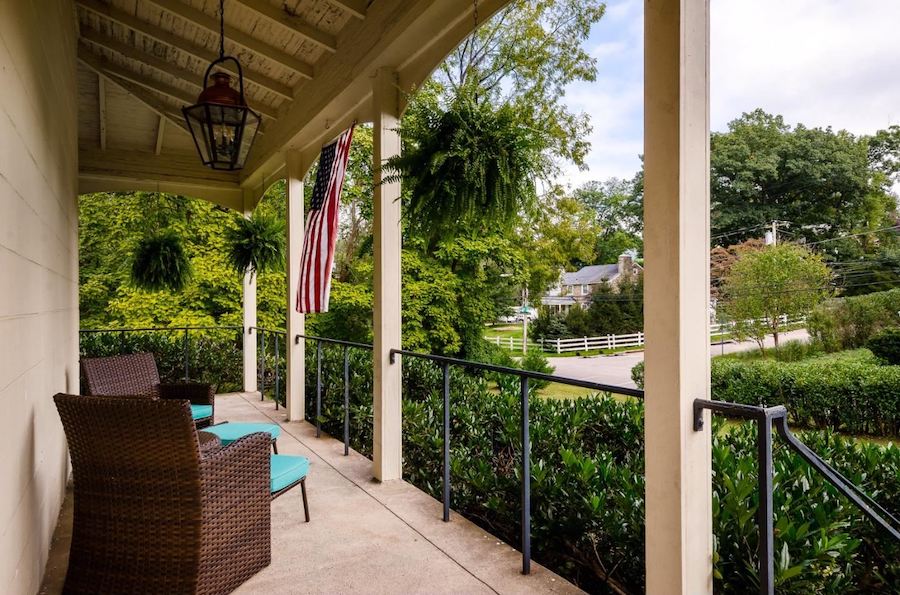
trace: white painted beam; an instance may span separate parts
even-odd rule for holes
[[[287,256],[286,261],[287,287],[286,304],[287,308],[286,321],[287,348],[286,357],[286,402],[289,421],[299,421],[305,419],[305,340],[295,341],[297,334],[305,334],[305,315],[297,312],[296,303],[299,286],[300,266],[304,236],[304,186],[303,179],[311,163],[298,152],[292,151],[285,154],[286,168],[287,219]]]
[[[269,21],[283,27],[291,32],[296,34],[313,43],[319,47],[329,52],[335,52],[337,48],[336,37],[307,23],[300,17],[289,14],[284,10],[271,4],[266,0],[236,0],[238,2]]]
[[[205,47],[196,45],[158,26],[143,21],[132,15],[96,0],[75,0],[78,5],[108,20],[119,24],[144,36],[169,46],[185,54],[193,56],[208,64],[218,58],[218,53],[209,50]],[[250,81],[289,100],[293,99],[293,90],[288,86],[266,75],[250,69],[244,68],[244,74],[245,80]],[[237,70],[226,62],[221,68],[237,76]]]
[[[390,349],[401,349],[401,263],[400,182],[385,182],[381,167],[387,160],[401,152],[399,131],[400,102],[396,74],[391,68],[378,69],[373,85],[373,107],[374,237],[373,364],[374,368],[373,397],[373,474],[380,482],[402,478],[402,378],[400,357],[391,362]]]
[[[712,594],[712,521],[710,424],[701,432],[693,431],[693,400],[710,396],[709,345],[709,74],[709,0],[645,0],[644,23],[645,64],[644,103],[645,190],[644,197],[646,378],[645,383],[646,561],[646,592],[677,595]]]
[[[225,28],[225,34],[226,40],[241,46],[250,51],[308,78],[313,78],[313,66],[309,64],[226,23]],[[219,19],[211,16],[200,10],[194,8],[177,0],[147,0],[173,15],[196,26],[218,35],[220,30]]]

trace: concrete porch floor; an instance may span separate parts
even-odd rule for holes
[[[521,575],[521,553],[453,512],[449,524],[441,521],[441,503],[404,481],[378,483],[371,478],[371,461],[353,451],[345,458],[342,443],[326,436],[316,439],[314,426],[305,422],[285,422],[282,411],[276,412],[272,401],[260,402],[258,393],[235,393],[217,396],[216,415],[218,421],[277,421],[284,430],[278,441],[280,454],[302,454],[310,459],[311,469],[307,480],[311,522],[304,523],[300,489],[293,490],[272,502],[272,564],[236,590],[235,594],[364,593],[466,593],[582,593],[576,587],[534,562],[531,576]],[[53,540],[41,594],[58,595],[62,590],[71,535],[72,495],[66,499]]]

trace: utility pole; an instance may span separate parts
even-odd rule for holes
[[[771,223],[771,229],[765,232],[765,244],[768,245],[777,246],[777,241],[778,227],[779,221],[774,219]]]

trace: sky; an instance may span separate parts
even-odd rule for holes
[[[728,122],[757,107],[785,117],[786,122],[848,130],[856,134],[868,134],[900,122],[900,35],[896,32],[900,17],[900,0],[711,0],[710,71],[711,130],[726,131]],[[643,149],[643,0],[608,0],[606,14],[594,27],[585,47],[598,60],[598,80],[569,86],[565,100],[570,109],[589,113],[593,128],[587,172],[572,166],[565,167],[561,181],[570,186],[611,177],[630,178],[640,167],[639,155]]]

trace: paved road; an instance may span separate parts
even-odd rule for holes
[[[548,357],[549,363],[555,367],[555,374],[566,377],[625,387],[636,387],[631,378],[631,369],[638,363],[644,360],[644,352],[637,352],[614,355],[582,357]],[[754,349],[758,346],[753,340],[737,343],[716,344],[711,346],[711,355]],[[781,341],[802,340],[808,340],[808,334],[805,329],[801,329],[782,334]],[[766,347],[773,346],[773,342],[770,336],[766,341]]]

